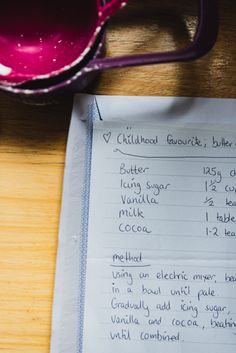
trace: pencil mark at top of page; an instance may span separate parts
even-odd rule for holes
[[[129,153],[125,152],[118,148],[116,148],[112,151],[116,153],[117,152],[121,154],[126,156],[144,159],[236,159],[236,156],[216,156],[198,155],[194,156],[189,155],[171,156],[157,156],[151,155],[153,156],[145,155],[141,155]]]

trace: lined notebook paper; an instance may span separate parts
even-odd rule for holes
[[[67,147],[57,262],[53,310],[51,353],[145,353],[212,353],[234,353],[236,348],[236,147],[235,100],[164,97],[117,97],[77,95],[75,100]]]
[[[221,131],[180,128],[165,128],[153,123],[112,123],[99,121],[94,123],[93,132],[88,234],[84,302],[83,353],[134,352],[155,352],[159,351],[167,353],[186,352],[235,352],[236,346],[236,190],[236,137],[234,133]]]

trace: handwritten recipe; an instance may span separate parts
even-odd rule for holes
[[[94,123],[93,134],[86,274],[84,308],[83,353],[128,353],[132,352],[199,353],[233,353],[236,349],[236,133],[229,131],[189,128],[169,128],[151,123],[116,123],[99,121]]]

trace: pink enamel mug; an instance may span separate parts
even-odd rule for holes
[[[218,29],[218,11],[217,0],[198,0],[199,6],[198,27],[193,41],[185,48],[170,52],[103,58],[101,54],[101,48],[104,43],[104,26],[108,18],[129,1],[117,0],[89,0],[83,1],[67,0],[65,8],[64,0],[50,1],[42,0],[34,4],[29,0],[23,0],[19,2],[15,1],[18,12],[14,10],[13,20],[15,24],[12,29],[12,23],[4,19],[3,10],[0,15],[0,89],[19,97],[24,100],[39,100],[43,97],[55,96],[67,93],[82,91],[100,70],[118,67],[153,64],[194,60],[206,54],[212,47],[216,41]],[[6,14],[10,16],[10,5],[3,5]]]
[[[19,0],[21,1],[8,0],[1,3],[0,22],[0,83],[7,85],[17,85],[33,79],[43,79],[58,75],[78,64],[89,52],[106,20],[121,7],[125,5],[127,1],[123,0],[111,0],[106,2],[99,0],[86,0],[82,1],[68,0],[59,0],[55,1],[49,0],[41,0],[35,2],[31,0]]]

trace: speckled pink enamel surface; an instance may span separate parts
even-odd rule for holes
[[[55,75],[65,70],[78,63],[89,51],[98,33],[106,18],[112,14],[114,4],[119,8],[121,5],[121,1],[112,1],[103,7],[98,0],[87,0],[83,1],[67,0],[42,0],[35,2],[31,0],[23,0],[19,1],[9,0],[1,3],[0,20],[0,80],[4,83],[19,83],[37,77],[45,77]]]

